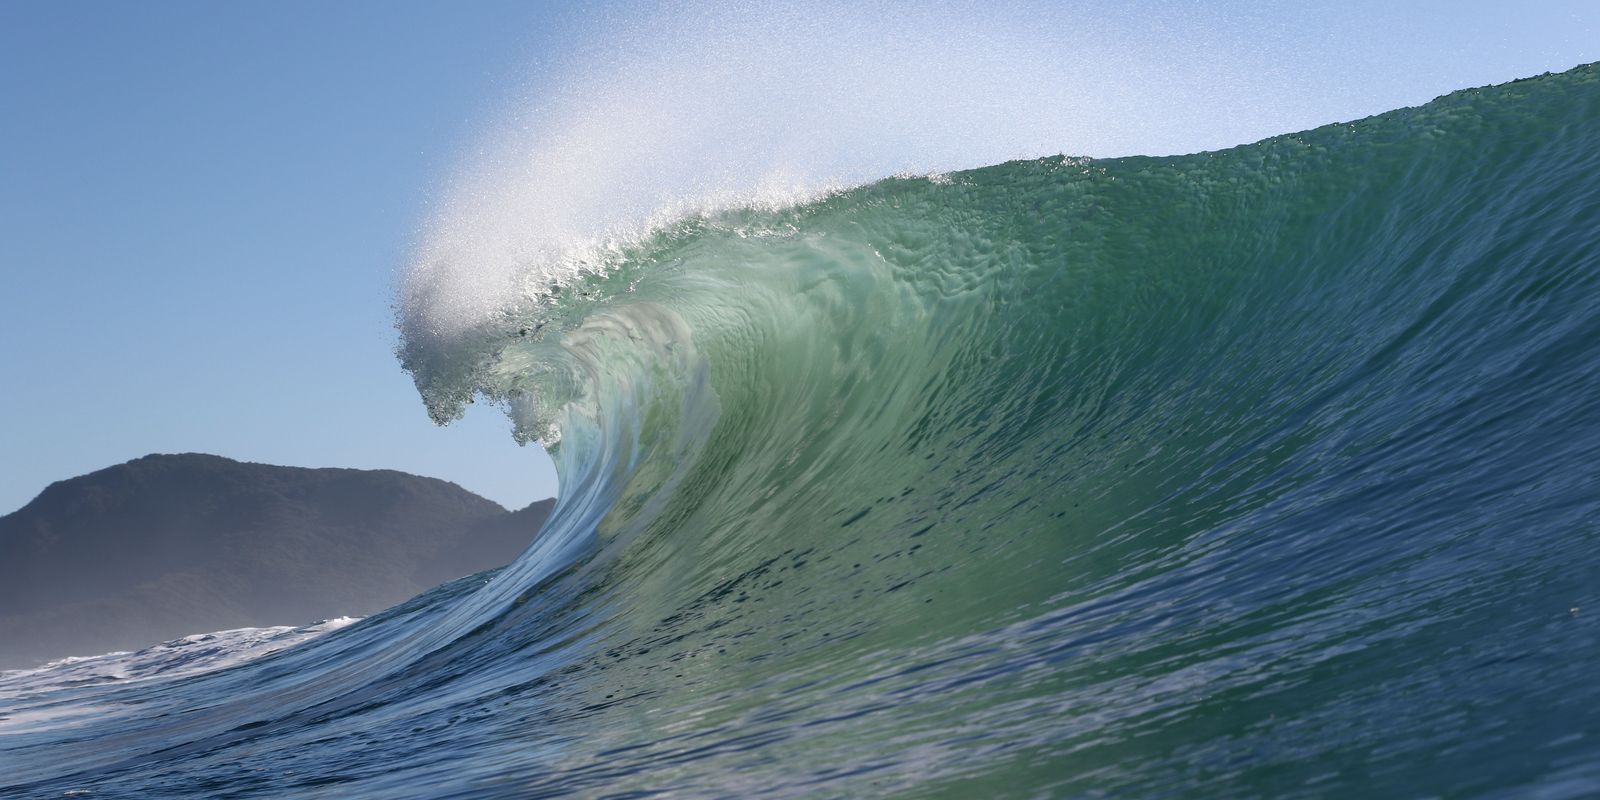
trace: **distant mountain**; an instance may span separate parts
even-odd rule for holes
[[[554,504],[546,499],[514,513],[449,482],[386,470],[312,469],[244,463],[209,454],[152,455],[51,485],[25,507],[0,519],[0,669],[27,666],[54,658],[137,648],[186,634],[252,626],[299,624],[342,615],[366,615],[387,608],[439,583],[508,563],[530,544]]]

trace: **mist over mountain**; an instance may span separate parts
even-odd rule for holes
[[[53,484],[23,508],[0,519],[0,668],[22,667],[56,658],[138,648],[181,635],[252,626],[301,624],[335,616],[372,614],[443,582],[509,563],[532,541],[554,504],[545,499],[513,513],[452,483],[391,470],[315,469],[246,463],[208,454],[150,455]]]

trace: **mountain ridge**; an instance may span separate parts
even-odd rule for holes
[[[392,470],[290,467],[239,461],[203,453],[153,454],[50,484],[25,506],[0,518],[0,668],[12,668],[50,659],[141,647],[177,636],[232,628],[305,623],[324,618],[375,613],[443,582],[510,563],[532,541],[554,503],[547,499],[512,512],[453,483]]]

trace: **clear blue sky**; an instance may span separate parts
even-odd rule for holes
[[[556,11],[525,2],[10,2],[0,4],[0,448],[0,514],[15,509],[52,481],[153,452],[204,451],[249,460],[312,466],[390,467],[452,480],[511,507],[555,493],[554,475],[540,450],[515,446],[499,413],[482,407],[449,429],[434,428],[392,354],[391,288],[442,185],[504,110],[561,81],[561,64],[584,58],[585,41],[619,25],[645,37],[625,3]],[[1130,31],[1155,25],[1180,38],[1191,25],[1210,47],[1237,50],[1242,64],[1274,72],[1273,82],[1236,87],[1257,118],[1286,130],[1422,102],[1439,93],[1600,59],[1600,2],[1195,2],[1049,3],[1050,14],[1121,15]]]

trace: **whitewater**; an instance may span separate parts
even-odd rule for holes
[[[1600,68],[1591,65],[1232,148],[1182,156],[1020,159],[969,169],[817,180],[780,169],[746,185],[665,177],[619,207],[582,180],[598,169],[629,185],[638,164],[572,164],[562,143],[460,183],[423,238],[397,299],[401,360],[435,419],[447,423],[475,401],[503,407],[521,439],[546,445],[562,477],[558,507],[528,552],[503,570],[460,579],[365,620],[240,634],[236,658],[165,669],[182,642],[146,655],[136,679],[75,660],[1,678],[0,797],[593,797],[1591,796],[1600,789],[1600,403]]]

